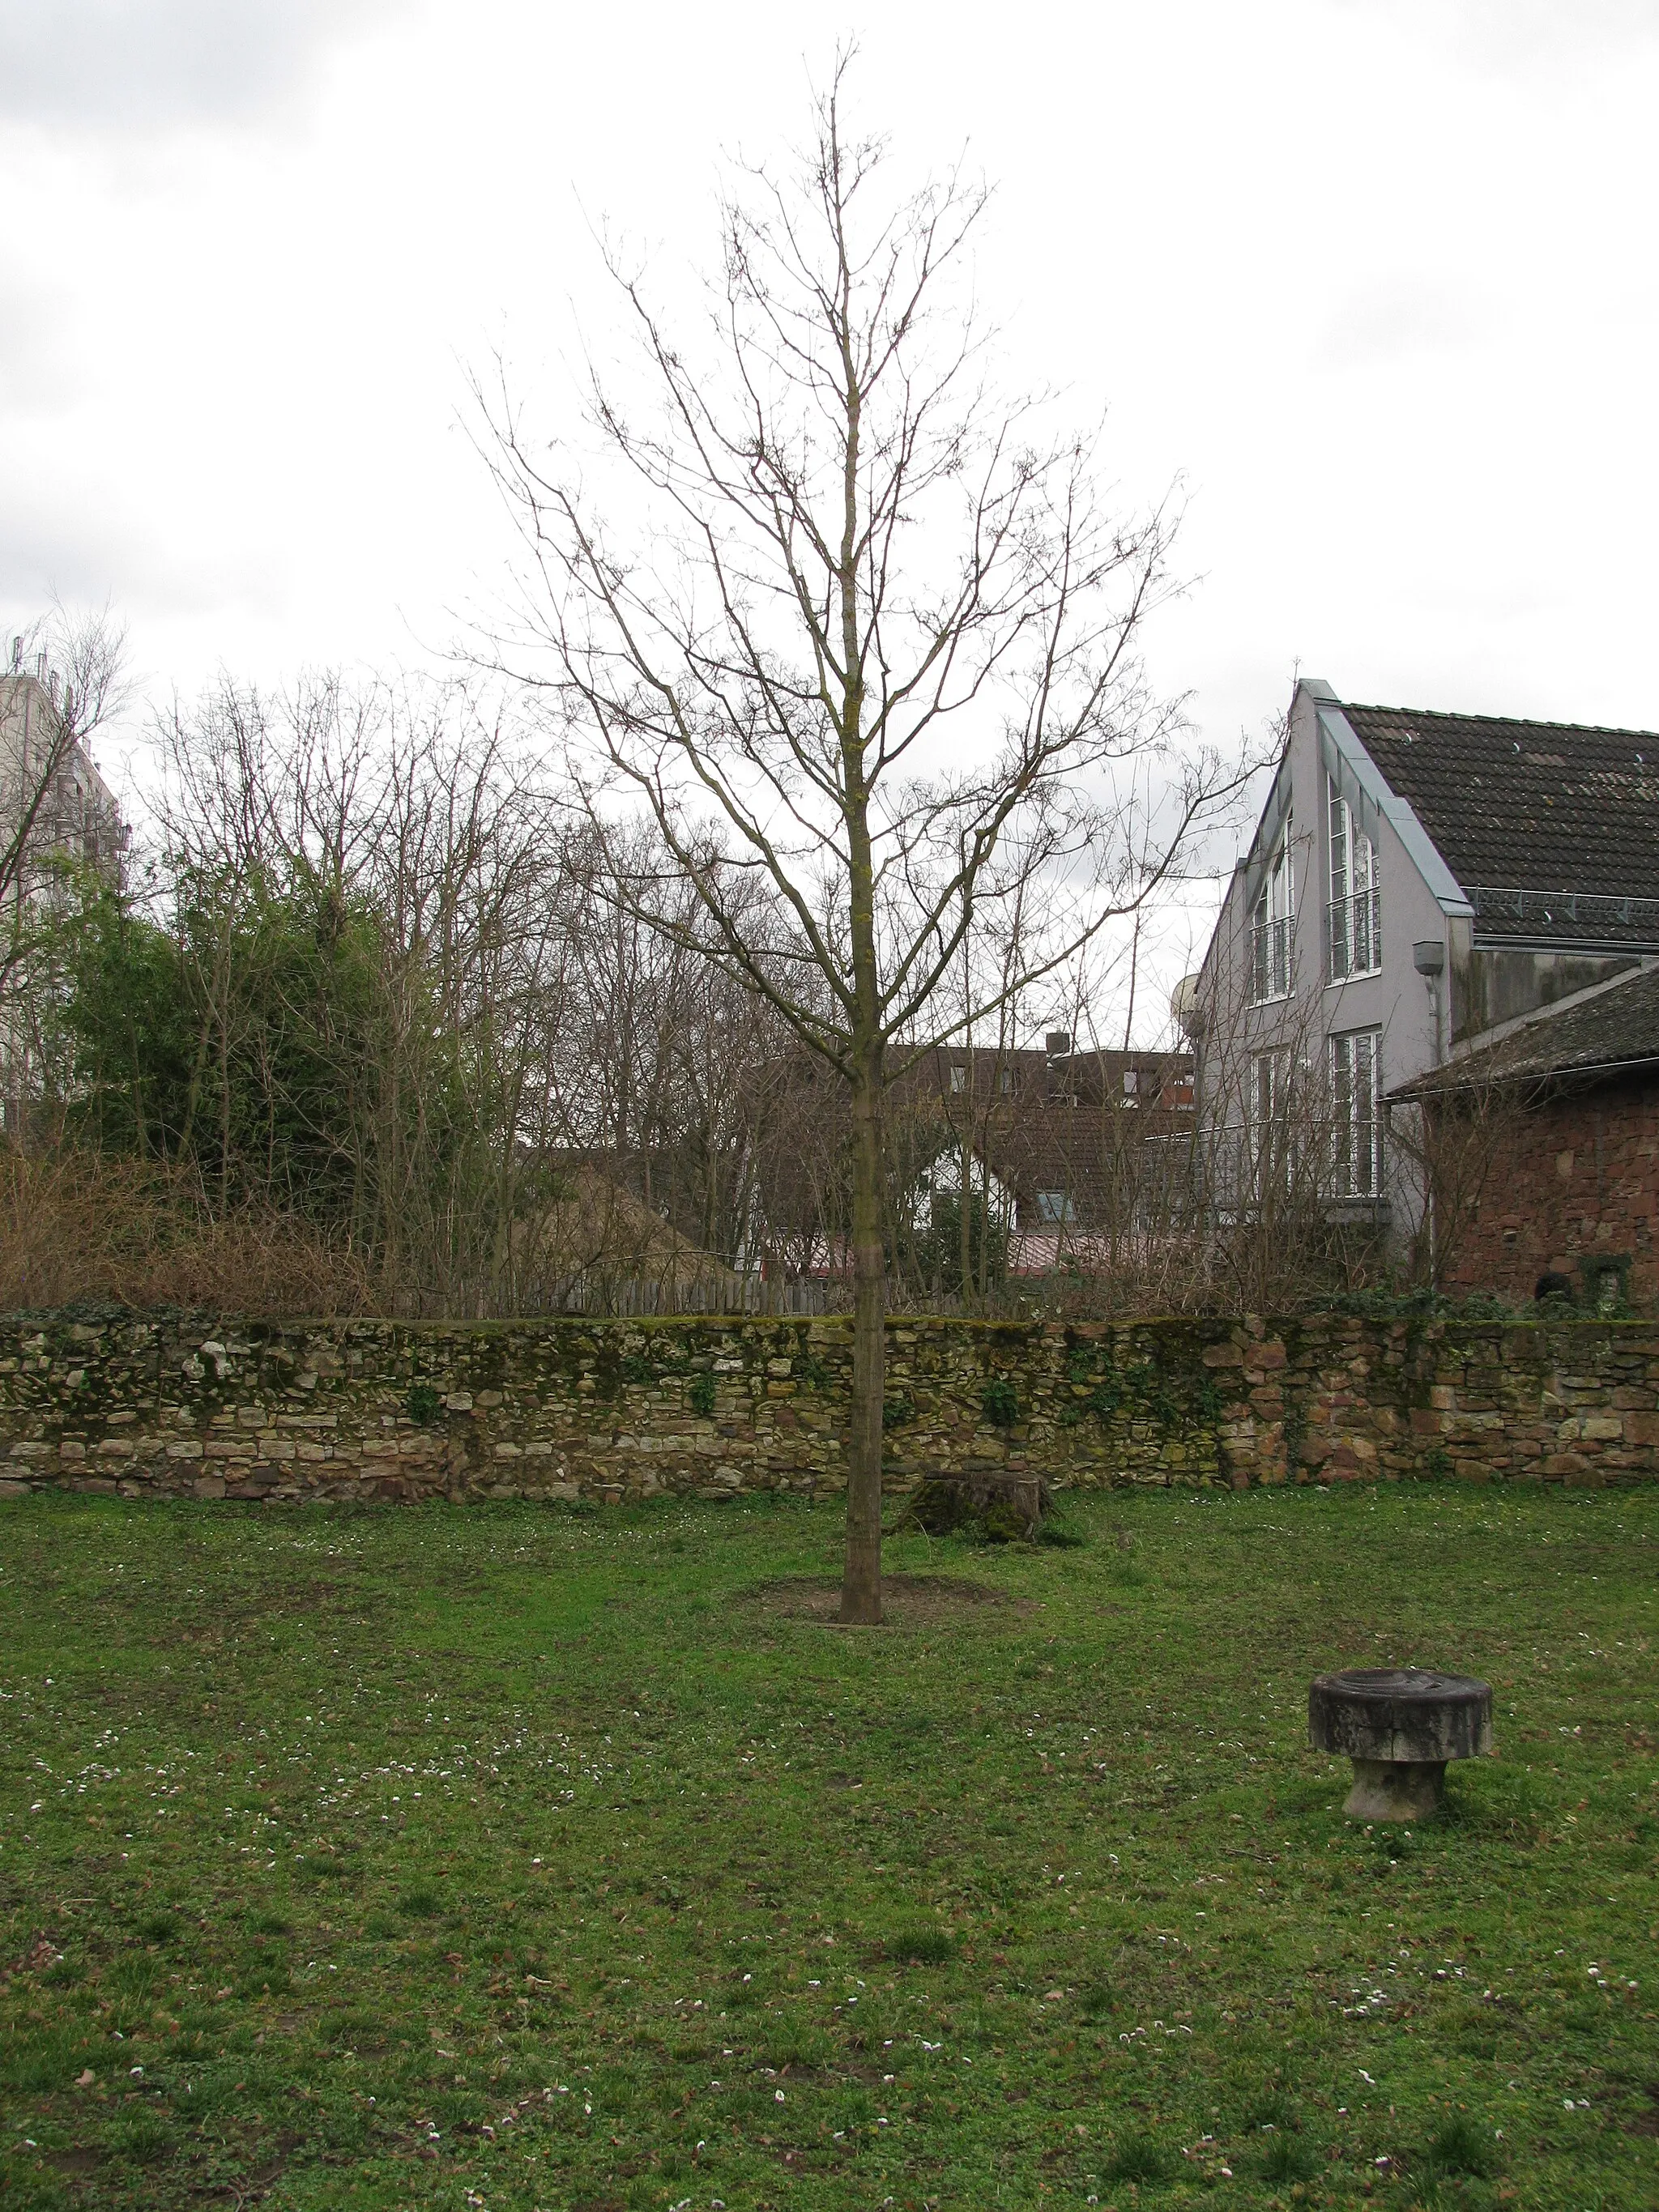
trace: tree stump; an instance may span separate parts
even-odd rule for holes
[[[890,1534],[914,1528],[937,1537],[959,1534],[989,1542],[1033,1541],[1052,1503],[1047,1486],[1037,1476],[986,1470],[953,1474],[930,1470],[907,1499]]]
[[[1310,1740],[1314,1748],[1352,1759],[1355,1779],[1343,1810],[1350,1817],[1368,1821],[1416,1822],[1431,1817],[1441,1804],[1447,1762],[1493,1753],[1490,1686],[1475,1679],[1426,1669],[1356,1669],[1318,1677],[1310,1686],[1309,1703]]]

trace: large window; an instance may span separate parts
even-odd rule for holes
[[[1334,1177],[1335,1194],[1341,1197],[1376,1197],[1382,1193],[1382,1122],[1379,1096],[1380,1036],[1375,1030],[1334,1034],[1330,1037],[1330,1076],[1334,1115]]]
[[[1249,1106],[1253,1153],[1259,1183],[1282,1181],[1288,1170],[1290,1160],[1289,1090],[1291,1056],[1286,1048],[1277,1048],[1252,1054]]]
[[[1288,996],[1291,988],[1291,939],[1293,919],[1293,892],[1291,820],[1287,817],[1255,904],[1252,922],[1252,998],[1256,1003]]]
[[[1328,783],[1329,876],[1328,913],[1328,975],[1334,982],[1377,971],[1381,965],[1380,915],[1376,848],[1354,821],[1351,808],[1333,783]]]

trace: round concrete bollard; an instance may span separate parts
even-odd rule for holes
[[[1411,1668],[1354,1670],[1317,1677],[1310,1686],[1309,1702],[1310,1741],[1316,1749],[1352,1758],[1355,1779],[1343,1810],[1351,1817],[1369,1821],[1419,1821],[1432,1815],[1440,1805],[1446,1764],[1450,1760],[1492,1753],[1490,1686],[1473,1678]]]

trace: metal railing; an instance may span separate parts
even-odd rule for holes
[[[1252,975],[1252,1000],[1256,1003],[1287,996],[1291,991],[1292,919],[1286,915],[1251,926]]]
[[[1466,887],[1466,894],[1478,919],[1496,922],[1530,923],[1555,932],[1571,928],[1589,937],[1606,936],[1659,946],[1659,898],[1474,885]]]

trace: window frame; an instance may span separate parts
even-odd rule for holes
[[[1330,1032],[1328,1040],[1328,1073],[1330,1087],[1333,1139],[1332,1168],[1333,1195],[1339,1199],[1376,1200],[1384,1196],[1384,1125],[1382,1107],[1382,1031],[1377,1026]],[[1355,1172],[1362,1143],[1365,1152],[1365,1180],[1362,1186]]]
[[[1327,776],[1327,982],[1334,986],[1382,972],[1378,854],[1376,842],[1357,825],[1352,810],[1332,778]]]
[[[1260,1005],[1280,1002],[1293,995],[1293,957],[1295,898],[1292,817],[1288,813],[1274,847],[1250,915],[1250,1004]]]
[[[1255,1049],[1251,1054],[1247,1109],[1249,1155],[1259,1189],[1269,1181],[1287,1182],[1291,1161],[1289,1116],[1293,1054],[1283,1042]]]

